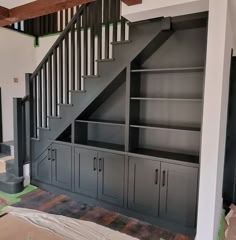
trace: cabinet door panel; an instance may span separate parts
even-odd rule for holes
[[[47,150],[34,161],[33,160],[32,167],[32,175],[33,179],[35,179],[44,183],[51,184],[52,178],[52,172],[50,154],[50,147],[49,150]]]
[[[96,198],[97,196],[97,152],[94,151],[81,148],[75,148],[75,192],[83,194],[92,197]]]
[[[121,206],[123,206],[124,200],[124,178],[125,164],[125,160],[124,156],[120,155],[102,152],[99,152],[99,167],[98,171],[99,181],[99,189],[98,193],[99,195],[99,199],[102,200]]]
[[[128,203],[129,208],[149,215],[158,216],[159,198],[159,182],[160,166],[160,162],[146,159],[136,158],[129,158],[129,168]]]
[[[161,166],[162,175],[161,184],[161,192],[160,213],[160,217],[183,224],[186,226],[193,227],[195,226],[196,213],[197,199],[198,175],[198,169],[196,168],[183,166],[172,164],[162,163]]]
[[[52,154],[52,160],[53,184],[59,187],[67,190],[71,190],[72,186],[72,148],[69,146],[61,144],[53,144],[52,147],[52,151],[51,156]]]

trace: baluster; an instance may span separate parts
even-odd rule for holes
[[[104,15],[105,31],[105,59],[108,59],[109,57],[109,0],[104,0]]]
[[[73,25],[71,29],[71,90],[75,90],[75,25]]]
[[[65,98],[65,102],[66,104],[69,103],[69,93],[68,95],[69,87],[69,38],[68,33],[65,37],[65,74],[64,78],[65,76],[64,90]]]
[[[60,31],[63,31],[64,26],[63,25],[63,10],[61,10],[60,13]]]
[[[98,59],[102,59],[102,25],[103,21],[102,8],[102,0],[97,0],[97,24],[96,22],[97,26],[96,28],[97,30],[97,41],[98,39],[97,46],[97,52],[98,50],[97,57]]]
[[[48,109],[49,107],[48,112],[49,116],[52,116],[52,60],[50,55],[48,62]]]
[[[77,20],[77,24],[76,22],[77,28],[77,89],[80,90],[81,90],[81,27],[80,16]]]
[[[125,34],[126,26],[126,22],[124,18],[122,16],[121,19],[121,41],[124,41],[125,39]]]
[[[47,62],[45,62],[43,68],[43,75],[44,73],[43,78],[44,82],[43,87],[43,94],[44,92],[43,103],[44,107],[43,112],[44,126],[47,127],[47,102],[48,104],[47,99]]]
[[[88,52],[88,41],[87,26],[87,6],[85,6],[84,11],[83,17],[83,21],[84,37],[84,59],[83,57],[84,65],[84,73],[82,74],[87,75],[88,73],[88,60],[87,56]]]
[[[91,46],[90,47],[90,75],[94,75],[95,61],[94,51],[95,37],[93,21],[94,17],[94,11],[95,13],[93,6],[95,5],[90,5],[91,9],[90,7],[90,40],[91,38],[90,42]]]
[[[38,108],[37,103],[38,99],[37,101],[38,96],[37,91],[37,75],[33,80],[33,129],[34,137],[37,138],[37,130],[38,114],[37,110]]]
[[[66,9],[65,12],[65,26],[69,25],[68,24],[68,9]]]
[[[58,76],[57,59],[57,49],[58,48],[54,49],[53,54],[53,68],[54,84],[54,102],[53,100],[54,104],[54,110],[55,116],[58,116],[58,105],[57,107],[58,99]]]
[[[38,108],[39,120],[38,118],[39,122],[39,127],[42,127],[42,69],[40,69],[38,77]]]
[[[63,43],[64,42],[60,43],[59,48],[59,103],[63,103]]]

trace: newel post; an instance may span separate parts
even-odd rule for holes
[[[30,148],[31,142],[31,138],[33,135],[33,93],[33,82],[31,78],[31,75],[33,74],[27,73],[25,76],[25,80],[26,80],[25,84],[26,92],[25,111],[25,141],[26,145],[25,150],[25,156],[24,163],[29,163],[31,160],[31,146]]]

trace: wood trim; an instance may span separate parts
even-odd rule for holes
[[[3,19],[9,17],[9,9],[8,9],[4,7],[0,6],[0,19]]]
[[[10,9],[5,9],[7,8],[0,7],[0,27],[12,24],[20,21],[38,17],[60,11],[61,10],[66,9],[83,4],[84,4],[95,1],[96,0],[49,0],[51,1],[45,0],[38,0],[21,6]],[[1,13],[2,13],[6,14],[1,18]]]
[[[129,6],[136,5],[137,4],[141,4],[142,2],[142,0],[122,0],[123,2]]]

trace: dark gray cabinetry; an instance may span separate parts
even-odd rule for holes
[[[189,227],[194,227],[195,225],[197,201],[198,169],[198,168],[191,167],[145,159],[131,157],[129,160],[129,177],[128,206],[129,208],[148,215],[159,216],[164,219],[179,223]]]
[[[124,197],[124,181],[125,161],[124,156],[121,155],[104,152],[99,152],[98,154],[99,158],[98,177],[98,198],[105,201],[118,205],[122,206],[123,205]]]
[[[52,180],[52,163],[49,156],[50,156],[50,147],[48,150],[44,151],[44,152],[37,160],[33,166],[33,173],[35,178],[40,181],[44,183],[51,184]]]
[[[137,158],[129,158],[129,177],[128,190],[129,188],[128,195],[128,206],[129,208],[149,215],[158,216],[159,196],[159,182],[160,166],[160,162],[145,159]]]
[[[52,144],[51,150],[51,154],[52,170],[52,184],[64,189],[69,190],[73,189],[72,188],[72,150],[71,146],[60,144]]]
[[[196,216],[197,198],[198,176],[198,168],[196,168],[166,163],[161,163],[161,177],[160,200],[160,217],[169,220],[174,221],[189,227],[194,227],[195,223]]]
[[[52,144],[39,158],[36,163],[34,167],[35,167],[35,174],[37,179],[43,183],[52,184],[59,187],[67,190],[71,190],[72,182],[72,147],[70,146],[65,145],[61,144]]]
[[[107,152],[97,151],[81,148],[75,147],[75,192],[79,193],[105,201],[116,205],[123,206],[124,196],[124,182],[125,160],[124,156]]]
[[[96,151],[79,148],[76,147],[75,150],[75,192],[83,194],[92,197],[96,198],[97,196],[97,155],[98,155]]]

